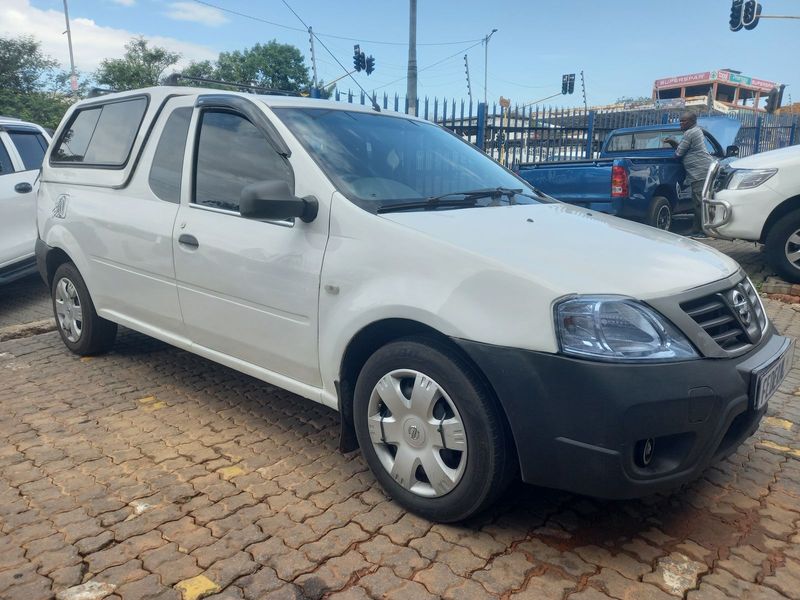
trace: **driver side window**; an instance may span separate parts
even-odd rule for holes
[[[246,118],[239,114],[227,111],[208,110],[202,113],[199,128],[199,136],[195,166],[195,181],[193,203],[214,208],[238,212],[241,191],[246,185],[265,180],[286,180],[291,185],[293,181],[291,169],[286,159],[277,153],[262,132]]]

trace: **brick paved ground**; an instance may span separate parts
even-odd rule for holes
[[[795,368],[769,406],[769,415],[756,435],[731,456],[681,492],[637,501],[607,502],[518,484],[487,514],[460,526],[435,525],[406,513],[384,497],[358,453],[343,456],[336,451],[338,418],[334,412],[205,360],[134,333],[123,332],[112,354],[84,360],[68,353],[54,332],[0,344],[0,598],[17,600],[126,598],[305,598],[504,598],[637,599],[800,598],[800,369]],[[800,336],[800,314],[788,305],[767,301],[768,310],[779,330]]]
[[[39,275],[33,275],[0,287],[0,329],[11,326],[33,322],[52,317],[52,310],[48,290]]]

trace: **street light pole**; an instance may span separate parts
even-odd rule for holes
[[[488,73],[488,43],[493,34],[498,31],[494,28],[484,39],[485,52],[484,73],[484,104],[488,103],[487,102]]]
[[[68,45],[70,61],[70,84],[73,97],[77,99],[77,82],[74,59],[69,18],[67,0],[63,0],[66,25],[66,32],[68,40]]]

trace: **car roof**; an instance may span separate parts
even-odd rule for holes
[[[367,97],[364,104],[354,104],[323,99],[293,96],[256,94],[208,88],[181,86],[158,86],[121,92],[110,93],[81,101],[79,105],[98,103],[105,101],[146,94],[154,102],[160,104],[169,97],[179,95],[225,95],[236,96],[260,102],[271,108],[284,107],[313,108],[324,108],[335,110],[362,112],[376,114],[376,112],[371,106]],[[415,120],[423,120],[412,116],[382,108],[380,112]]]
[[[19,128],[29,128],[36,129],[37,131],[41,130],[41,127],[35,123],[27,122],[17,118],[4,116],[0,116],[0,128],[10,127]]]

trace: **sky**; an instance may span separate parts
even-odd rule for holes
[[[762,20],[753,31],[731,32],[728,27],[730,0],[532,0],[510,3],[467,0],[418,0],[417,55],[420,97],[468,99],[464,55],[468,56],[473,98],[480,101],[484,95],[484,73],[488,70],[487,98],[491,104],[503,96],[517,104],[528,103],[560,92],[563,73],[578,73],[575,93],[545,101],[556,106],[582,105],[579,71],[585,74],[587,100],[590,105],[606,104],[622,97],[650,96],[654,79],[731,67],[753,77],[787,84],[784,105],[790,95],[800,102],[800,20]],[[193,60],[214,59],[220,51],[236,50],[272,40],[297,46],[311,64],[308,36],[298,18],[279,0],[100,0],[69,0],[76,68],[92,73],[103,58],[122,56],[125,42],[137,35],[182,54],[182,66]],[[351,67],[354,42],[377,61],[375,73],[354,75],[368,91],[405,95],[408,52],[408,2],[380,0],[286,0],[342,64]],[[44,52],[69,65],[62,0],[0,0],[0,36],[32,35],[41,40]],[[316,51],[319,78],[330,82],[344,73],[331,55],[317,42]],[[763,14],[800,15],[800,0],[762,0]],[[480,40],[497,28],[488,45],[488,69],[484,68],[484,47]],[[340,82],[340,89],[357,88],[346,78]],[[209,4],[257,18],[249,18],[214,8]]]

